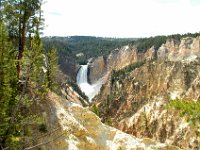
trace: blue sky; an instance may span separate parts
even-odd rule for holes
[[[84,35],[96,36],[109,37],[145,37],[159,35],[166,35],[178,33],[196,32],[200,32],[200,0],[47,0],[43,7],[45,19],[46,26],[44,31],[44,35],[49,36],[61,36]]]

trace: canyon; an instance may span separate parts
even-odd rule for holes
[[[91,90],[88,86],[92,86],[101,81],[99,92],[96,92],[94,98],[91,98],[89,102],[79,95],[69,84],[65,84],[62,90],[62,97],[49,91],[45,101],[39,101],[32,106],[32,109],[43,116],[43,123],[45,126],[45,132],[38,131],[38,129],[33,127],[33,131],[32,136],[24,140],[23,149],[55,149],[62,150],[66,149],[73,150],[92,150],[96,149],[109,150],[116,150],[147,149],[151,150],[160,149],[166,150],[187,149],[199,150],[200,139],[197,135],[199,124],[194,124],[186,119],[188,118],[180,115],[180,111],[172,107],[169,107],[170,101],[186,99],[190,101],[200,101],[200,55],[199,37],[196,38],[185,38],[178,42],[173,40],[168,40],[157,50],[153,46],[144,52],[139,52],[136,47],[129,45],[123,47],[112,51],[107,58],[103,56],[91,59],[88,65],[83,65],[79,67],[79,72],[76,78],[79,85],[82,90]]]
[[[147,53],[137,53],[137,49],[132,48],[132,55],[128,53],[129,58],[125,56],[121,53],[126,53],[126,48],[122,48],[122,51],[118,53],[118,57],[113,53],[107,58],[117,58],[121,56],[124,56],[124,61],[119,60],[113,61],[114,67],[107,62],[106,74],[109,74],[106,82],[102,87],[100,93],[95,97],[93,105],[98,108],[99,115],[103,122],[109,122],[110,125],[119,129],[122,131],[140,138],[148,137],[163,143],[172,144],[184,149],[199,149],[200,138],[196,135],[196,131],[193,124],[191,122],[187,122],[187,118],[183,117],[180,117],[178,109],[168,108],[169,102],[177,99],[181,100],[198,101],[200,100],[200,37],[192,38],[189,37],[181,39],[181,41],[176,41],[172,39],[167,40],[156,52],[153,46],[145,52]],[[136,64],[145,61],[130,71],[128,71],[124,67],[134,63]],[[119,72],[119,71],[124,69],[124,71]]]

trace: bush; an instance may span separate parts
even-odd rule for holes
[[[48,131],[47,128],[46,124],[43,123],[39,125],[39,131],[45,133]]]
[[[184,117],[186,117],[188,122],[192,122],[194,126],[195,130],[196,136],[200,136],[200,101],[194,102],[195,101],[181,100],[175,99],[177,100],[171,100],[167,107],[170,108],[174,108],[180,111],[180,117],[186,116]]]

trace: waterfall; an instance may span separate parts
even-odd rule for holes
[[[87,77],[88,71],[88,65],[81,65],[81,68],[79,70],[76,78],[78,86],[80,87],[81,91],[85,93],[86,97],[87,95],[90,101],[91,101],[92,98],[99,92],[101,87],[103,83],[101,80],[100,80],[94,84],[92,84],[92,85],[88,83],[88,75]]]
[[[83,83],[88,83],[87,76],[88,69],[88,65],[81,65],[81,69],[80,67],[78,74],[77,75],[77,84],[79,85]]]
[[[88,77],[87,78],[88,69],[88,65],[81,65],[81,68],[80,68],[76,78],[78,86],[80,87],[81,91],[85,93],[85,95],[87,95],[90,101],[95,95],[94,92],[95,91],[93,85],[91,85],[89,84],[87,79]]]

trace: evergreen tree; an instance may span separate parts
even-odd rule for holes
[[[7,27],[8,25],[9,36],[12,40],[16,47],[18,47],[18,52],[17,57],[18,61],[17,66],[18,77],[20,80],[21,63],[21,59],[22,59],[26,44],[27,35],[28,35],[34,32],[39,28],[39,24],[41,20],[40,21],[41,15],[41,5],[42,1],[40,0],[5,0],[4,5],[4,12],[7,22],[6,20]]]
[[[45,63],[45,57],[42,46],[42,42],[38,34],[36,33],[30,43],[31,43],[30,49],[26,49],[24,53],[24,58],[22,59],[23,65],[23,72],[25,72],[23,75],[23,77],[26,83],[28,89],[28,87],[31,89],[35,89],[33,93],[35,93],[35,97],[36,95],[40,96],[45,95],[47,91],[45,84],[46,84],[45,76],[46,72]]]
[[[44,71],[45,61],[46,57],[43,51],[41,38],[39,37],[40,29],[40,25],[42,20],[41,9],[37,7],[40,1],[28,0],[15,0],[5,0],[4,2],[0,1],[0,6],[4,5],[0,9],[2,13],[0,15],[0,147],[2,148],[9,147],[9,149],[19,149],[19,142],[25,134],[23,127],[28,126],[23,123],[25,119],[30,117],[32,117],[25,113],[28,107],[27,102],[30,106],[30,100],[40,99],[44,99],[48,90],[47,85],[46,72]],[[25,42],[28,34],[33,32],[35,33],[34,37],[29,36],[29,45]],[[20,71],[16,69],[16,63],[18,67],[20,63]],[[40,13],[37,17],[36,13]],[[21,74],[19,79],[19,73]]]
[[[12,47],[11,43],[9,42],[8,37],[6,33],[6,29],[2,20],[0,20],[0,49],[0,109],[0,142],[3,146],[7,144],[8,143],[14,143],[13,141],[17,140],[13,137],[17,137],[19,133],[18,131],[19,131],[13,123],[18,118],[13,116],[13,111],[15,108],[18,102],[18,90],[17,92],[18,86],[18,84],[16,68],[15,62],[16,64],[15,58],[16,54]]]
[[[47,64],[46,68],[47,66],[47,87],[51,90],[59,92],[58,91],[58,86],[56,82],[55,83],[56,74],[58,71],[58,61],[57,50],[53,48],[51,48],[47,53],[46,55],[47,59],[46,66]]]

